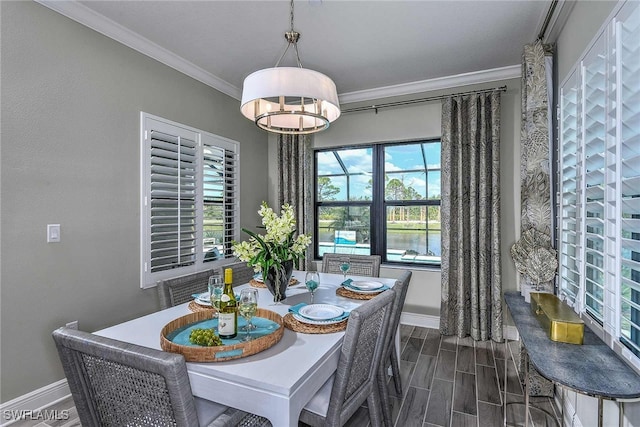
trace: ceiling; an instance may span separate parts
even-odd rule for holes
[[[327,74],[336,84],[341,102],[380,98],[380,88],[390,89],[383,96],[419,90],[421,83],[438,81],[444,78],[489,70],[518,70],[523,47],[536,39],[549,8],[551,0],[399,1],[295,0],[294,28],[302,34],[298,46],[303,66]],[[253,71],[274,66],[286,46],[283,34],[290,28],[289,2],[280,0],[246,1],[140,1],[122,0],[66,2],[41,0],[41,3],[180,70],[238,99],[244,78]],[[279,66],[295,66],[295,55],[289,50]]]

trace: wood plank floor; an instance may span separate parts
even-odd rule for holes
[[[441,336],[438,330],[401,325],[401,365],[403,389],[403,396],[397,396],[391,380],[389,386],[395,427],[495,427],[503,425],[503,399],[507,399],[507,425],[524,425],[524,395],[511,354],[518,352],[518,342],[510,342],[510,347],[507,371],[507,392],[505,397],[504,386],[505,346],[490,341],[475,342],[470,338],[459,339],[451,336]],[[544,397],[531,397],[532,404],[552,414],[548,416],[540,411],[532,411],[529,425],[549,427],[557,425],[558,413],[552,400]],[[361,408],[346,425],[350,427],[367,427],[369,423],[367,408]]]
[[[507,372],[507,388],[505,397],[504,385],[504,345],[491,342],[475,342],[469,338],[461,339],[448,336],[441,336],[437,330],[411,326],[401,325],[401,363],[403,396],[396,395],[392,380],[389,385],[395,427],[468,427],[492,427],[501,426],[503,421],[502,402],[506,398],[508,405],[507,413],[509,425],[524,425],[523,393],[511,355],[517,350],[517,342],[511,342]],[[47,409],[68,410],[69,418],[65,420],[50,421],[44,420],[22,420],[10,425],[14,427],[73,427],[81,426],[72,399],[68,398]],[[346,424],[350,427],[369,427],[368,410],[362,407]],[[530,426],[554,426],[554,420],[541,412],[532,411]],[[550,398],[531,398],[533,404],[553,414],[558,413]]]

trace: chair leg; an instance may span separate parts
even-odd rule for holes
[[[393,427],[392,419],[391,406],[391,402],[388,391],[387,387],[387,382],[388,376],[385,367],[379,371],[379,374],[377,380],[377,386],[380,394],[382,414],[382,419],[384,427]]]
[[[392,371],[393,379],[395,387],[396,392],[400,397],[403,394],[401,380],[400,370],[398,357],[394,349],[390,355]]]
[[[372,427],[382,427],[387,425],[383,418],[383,414],[381,408],[383,405],[381,401],[379,389],[377,386],[374,386],[372,392],[367,400],[370,421]]]

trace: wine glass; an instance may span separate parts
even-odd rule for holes
[[[347,259],[348,260],[343,260],[340,265],[340,269],[343,273],[344,279],[345,282],[346,280],[347,272],[349,271],[351,266],[349,260]]]
[[[240,295],[238,312],[247,321],[247,325],[245,327],[245,335],[242,341],[251,341],[250,331],[255,328],[252,324],[252,319],[255,314],[257,310],[258,293],[256,288],[252,288],[242,289]]]
[[[305,275],[305,286],[309,291],[311,295],[311,304],[313,304],[314,294],[315,290],[319,287],[320,281],[320,277],[318,272],[312,271],[308,271]]]
[[[213,275],[209,277],[208,286],[211,304],[215,311],[213,316],[214,318],[218,317],[218,313],[220,309],[220,300],[223,293],[224,284],[221,276],[217,275]]]

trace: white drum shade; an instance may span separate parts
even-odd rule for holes
[[[297,67],[276,67],[257,71],[251,74],[244,80],[241,104],[241,111],[244,116],[253,121],[260,127],[271,132],[286,134],[307,134],[321,131],[325,129],[340,116],[340,110],[336,87],[333,81],[324,74],[308,69]]]

